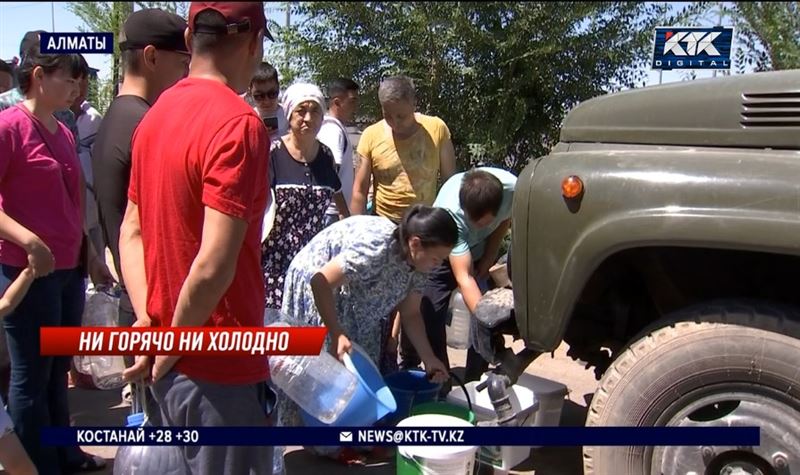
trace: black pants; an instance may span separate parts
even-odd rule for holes
[[[457,282],[451,268],[449,261],[446,261],[430,274],[424,290],[420,309],[428,339],[434,354],[438,358],[449,368],[450,367],[447,349],[446,327],[450,322],[449,305],[452,292],[458,287]],[[407,369],[420,366],[420,358],[416,350],[403,332],[400,343],[401,369]],[[488,363],[475,351],[470,346],[467,356],[467,380],[478,379],[483,372],[488,368]],[[477,373],[477,378],[473,375]]]
[[[449,302],[452,291],[458,287],[449,263],[445,261],[442,265],[432,271],[424,288],[420,310],[424,323],[429,342],[436,357],[449,367],[449,361],[447,353],[446,328],[448,318]],[[401,368],[406,369],[420,366],[421,362],[419,355],[403,331],[401,337]]]

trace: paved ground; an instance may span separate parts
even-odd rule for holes
[[[588,404],[596,385],[592,372],[585,370],[581,364],[565,356],[566,349],[563,345],[553,356],[543,355],[528,368],[527,372],[568,385],[569,393],[562,415],[561,425],[583,425]],[[74,414],[74,426],[122,426],[130,407],[121,404],[120,391],[94,391],[71,388],[70,393],[70,402]],[[312,456],[299,447],[291,447],[285,459],[288,475],[337,475],[341,474],[386,475],[395,473],[394,462],[374,462],[362,467],[345,467],[330,461]],[[560,448],[542,448],[532,450],[531,457],[512,472],[539,475],[581,475],[582,471],[580,446]],[[84,447],[84,449],[108,459],[109,467],[103,474],[111,474],[116,447]],[[467,351],[450,349],[451,364],[456,368],[463,367]]]

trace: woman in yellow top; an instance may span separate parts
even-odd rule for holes
[[[456,172],[455,155],[448,127],[440,118],[416,113],[416,98],[413,84],[409,78],[402,76],[386,78],[380,85],[378,94],[384,119],[366,128],[359,140],[357,152],[361,156],[360,165],[355,177],[351,205],[351,214],[364,214],[367,195],[372,177],[375,188],[375,209],[377,214],[388,218],[396,223],[400,221],[408,208],[415,204],[432,205],[437,193],[437,185],[440,178],[442,183]]]

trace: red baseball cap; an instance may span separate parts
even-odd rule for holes
[[[195,32],[225,34],[233,34],[247,32],[255,32],[263,28],[266,37],[273,41],[275,40],[267,28],[263,2],[191,2],[189,13],[188,24],[191,31]],[[214,10],[222,15],[228,23],[224,26],[217,28],[207,25],[195,25],[196,14],[209,9]]]

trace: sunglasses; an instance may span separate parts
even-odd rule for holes
[[[252,93],[252,95],[253,99],[257,100],[261,100],[268,97],[268,98],[273,99],[277,98],[279,94],[279,90],[275,89],[274,89],[264,92],[256,92]]]

